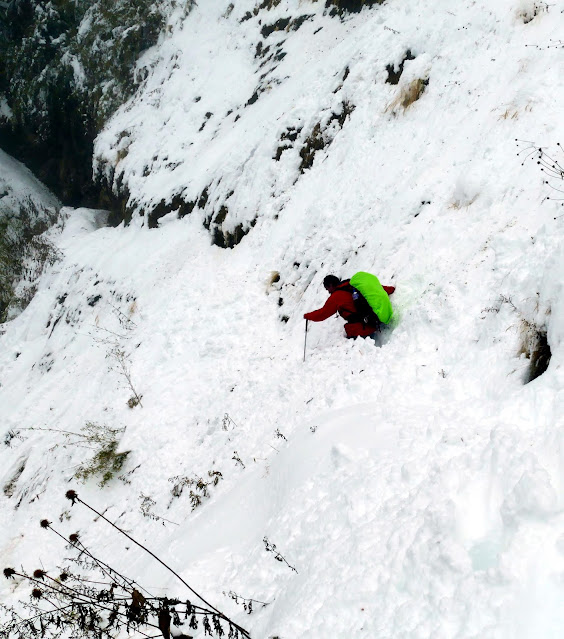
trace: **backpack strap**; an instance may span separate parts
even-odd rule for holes
[[[361,323],[366,326],[370,326],[379,327],[380,321],[360,291],[351,285],[349,280],[345,280],[336,289],[341,290],[351,293],[356,311],[343,318],[350,323]]]
[[[356,310],[355,312],[352,311],[346,315],[342,315],[344,319],[348,322],[354,323],[363,322],[362,315],[358,310],[355,295],[358,291],[351,285],[349,280],[344,280],[340,285],[336,287],[338,290],[347,292],[351,294],[353,298],[353,302]]]

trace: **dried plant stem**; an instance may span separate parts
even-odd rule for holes
[[[135,399],[140,406],[143,407],[140,396],[133,385],[130,369],[128,365],[128,360],[125,351],[117,347],[110,351],[110,355],[114,358],[118,365],[118,373],[123,376]]]
[[[104,605],[94,597],[89,596],[78,592],[72,589],[63,584],[59,584],[72,592],[75,599],[75,604],[90,604],[95,601],[96,608],[117,614],[127,619],[127,615],[124,613],[118,612]],[[23,573],[13,572],[14,576],[18,576],[38,585],[42,588],[47,588],[52,592],[57,593],[57,589],[54,587]],[[159,629],[158,626],[147,621],[144,621],[144,625]],[[57,610],[57,605],[45,596],[42,598],[48,601]],[[51,614],[56,610],[53,610],[43,614]],[[26,623],[30,620],[26,619],[21,622]],[[137,632],[144,633],[137,629]]]
[[[88,556],[100,569],[109,579],[114,580],[116,576],[120,578],[127,587],[132,589],[136,586],[148,594],[151,595],[149,591],[134,581],[127,578],[93,555],[80,541],[74,542],[67,538],[49,525],[48,528],[67,543],[72,546],[79,548],[79,550]]]
[[[72,502],[76,501],[80,503],[104,520],[160,563],[166,569],[172,574],[197,597],[220,617],[232,625],[247,638],[250,639],[249,633],[243,628],[234,622],[211,604],[201,595],[197,592],[173,569],[169,566],[155,554],[106,517],[80,498],[74,491],[68,491],[67,496]]]

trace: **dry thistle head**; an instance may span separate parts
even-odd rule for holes
[[[59,575],[59,579],[62,583],[63,582],[67,581],[69,577],[68,573],[64,572],[63,572]]]
[[[12,568],[5,568],[3,571],[4,577],[7,579],[13,578],[13,577],[16,573],[16,571]]]
[[[79,533],[72,533],[69,537],[69,541],[73,544],[74,544],[78,543],[79,539]]]
[[[45,571],[41,569],[38,569],[33,572],[33,576],[35,579],[44,580],[42,579],[46,576],[46,572]]]
[[[65,497],[71,501],[73,506],[78,496],[75,490],[70,490],[66,492]]]
[[[39,588],[34,588],[31,594],[32,598],[36,599],[40,599],[41,598],[43,593],[42,592]]]
[[[45,529],[50,527],[51,522],[46,519],[42,519],[40,522],[40,526]]]

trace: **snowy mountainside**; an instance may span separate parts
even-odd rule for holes
[[[549,43],[558,37],[558,17],[541,10],[531,22],[527,3],[473,3],[451,12],[449,3],[388,3],[339,19],[320,3],[284,0],[253,11],[253,3],[210,2],[174,26],[171,37],[145,54],[138,65],[148,76],[140,92],[117,112],[95,143],[95,169],[130,196],[130,208],[156,216],[170,210],[198,216],[221,231],[232,232],[240,224],[245,232],[256,219],[271,218],[303,203],[302,191],[315,174],[326,180],[324,165],[328,157],[339,163],[359,162],[364,170],[349,173],[372,183],[361,189],[364,207],[378,210],[389,207],[414,216],[423,202],[464,206],[480,193],[483,181],[504,163],[516,118],[524,131],[546,111],[545,93],[555,82],[560,51],[550,48],[540,51],[526,45]],[[394,106],[399,93],[417,79],[427,83],[423,98],[408,112]],[[344,193],[333,193],[331,211],[345,208],[357,184],[343,184]],[[398,202],[396,191],[399,178],[407,181],[409,188]],[[542,78],[543,88],[530,87],[529,73]],[[399,85],[391,85],[389,67],[400,73]],[[492,129],[500,134],[500,144],[493,144]],[[398,127],[410,135],[398,138]],[[398,144],[399,139],[410,140],[409,146]],[[516,187],[517,165],[511,177]],[[446,143],[455,153],[445,152]]]
[[[64,257],[44,274],[38,293],[22,315],[4,325],[0,353],[0,409],[7,445],[2,448],[2,475],[0,552],[4,565],[55,568],[67,556],[65,548],[37,524],[46,516],[61,530],[75,531],[108,562],[162,593],[178,594],[178,585],[153,562],[63,497],[69,486],[173,565],[184,578],[256,637],[288,639],[386,637],[471,638],[560,637],[562,624],[564,434],[563,407],[564,252],[560,203],[542,199],[553,193],[532,159],[522,163],[515,137],[556,148],[562,112],[557,80],[561,49],[545,47],[562,27],[564,6],[502,1],[454,7],[449,2],[388,2],[339,19],[317,2],[274,2],[253,14],[254,4],[211,1],[196,6],[141,62],[150,72],[142,90],[112,119],[97,141],[95,167],[126,192],[137,211],[128,227],[107,228],[105,212],[65,208],[49,235]],[[344,341],[341,319],[310,325],[304,362],[304,313],[324,303],[323,275],[348,276],[360,269],[376,273],[384,284],[396,284],[394,323],[378,341]],[[76,476],[93,452],[71,443],[62,431],[80,433],[87,422],[119,430],[119,452],[130,451],[123,467],[103,486],[95,475],[81,483]],[[529,383],[528,337],[546,333],[552,356],[547,371]],[[206,478],[221,472],[221,478],[195,508],[182,479]],[[14,603],[28,594],[24,583],[2,582],[2,602]],[[395,98],[414,81],[424,80],[418,99],[405,110]],[[261,85],[259,65],[271,52],[280,57],[268,86]],[[318,124],[325,145],[302,172],[312,134]],[[225,591],[269,603],[248,615]],[[279,20],[295,21],[308,14],[297,30],[261,31]],[[398,85],[387,84],[387,64],[400,66],[408,51]],[[266,551],[264,538],[275,544],[293,570]],[[136,393],[142,405],[127,406]]]

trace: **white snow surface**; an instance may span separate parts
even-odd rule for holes
[[[55,571],[68,554],[60,540],[38,526],[44,516],[65,534],[76,531],[97,554],[158,593],[188,596],[169,573],[63,494],[69,487],[168,561],[195,588],[259,639],[462,638],[561,638],[564,625],[564,256],[562,207],[533,159],[523,162],[515,138],[558,151],[564,108],[559,84],[562,49],[547,46],[562,33],[564,5],[502,0],[457,4],[443,0],[392,0],[341,20],[324,15],[323,3],[284,0],[275,8],[239,22],[256,5],[241,0],[229,14],[227,1],[207,0],[198,4],[143,60],[150,74],[136,96],[115,115],[96,142],[96,164],[101,171],[114,167],[141,212],[180,193],[192,201],[208,186],[208,203],[180,220],[171,212],[149,231],[139,215],[128,227],[106,228],[104,212],[64,209],[50,236],[65,257],[45,273],[34,301],[0,336],[0,415],[4,433],[19,432],[1,451],[2,565]],[[349,276],[360,270],[374,272],[384,284],[393,284],[394,321],[378,340],[344,340],[341,318],[310,325],[304,358],[304,313],[324,303],[323,275]],[[125,429],[119,449],[127,452],[127,483],[115,478],[101,489],[95,478],[79,484],[73,474],[92,452],[66,443],[59,430],[77,432],[89,421]],[[263,25],[311,14],[297,31],[271,33],[263,45],[281,42],[287,54],[269,77],[280,79],[244,109],[265,71],[254,55]],[[344,101],[356,107],[341,128],[331,123],[332,142],[301,175],[299,150],[317,122],[326,123]],[[520,351],[529,326],[546,331],[553,356],[546,373],[525,385],[529,359]],[[227,202],[226,228],[257,221],[234,249],[214,247],[202,223]],[[216,470],[224,477],[194,511],[187,491],[173,497],[174,477],[206,477]],[[422,97],[406,110],[389,108],[402,87],[419,78],[430,80]],[[118,347],[123,353],[143,406],[127,407],[132,392],[111,353]],[[386,64],[399,64],[408,48],[413,52],[397,86],[386,84]],[[225,594],[229,591],[270,604],[248,615]],[[2,582],[2,601],[13,604],[30,590],[17,581]],[[303,127],[297,141],[274,161],[282,132]],[[156,520],[142,516],[143,496],[153,498]],[[265,550],[265,536],[296,571]]]

